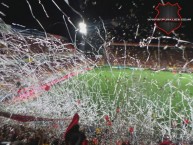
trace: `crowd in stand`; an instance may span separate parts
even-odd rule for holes
[[[49,145],[47,144],[56,145],[60,145],[64,144],[63,140],[59,140],[59,139],[53,136],[52,132],[49,131],[49,132],[43,129],[34,129],[26,127],[22,125],[2,125],[0,129],[0,140],[1,144],[5,144],[20,145]]]
[[[95,136],[96,137],[91,138],[87,138],[87,143],[84,144],[78,143],[77,138],[80,138],[80,140],[85,140],[85,136],[84,131],[79,132],[79,135],[76,130],[76,132],[75,135],[71,133],[64,139],[63,137],[55,137],[54,132],[47,131],[47,130],[42,128],[40,129],[35,129],[29,128],[23,125],[4,125],[0,127],[0,144],[4,144],[19,145],[92,145],[109,144],[109,142],[107,143],[102,143],[100,139]],[[113,144],[120,145],[130,145],[130,143],[128,141],[118,140]],[[76,125],[73,129],[74,131],[78,127],[79,130],[79,126]],[[65,139],[69,140],[70,143],[66,142]],[[101,131],[99,130],[95,130],[99,133]],[[62,133],[61,136],[63,135]]]
[[[186,49],[183,53],[183,51],[176,48],[177,49],[172,49],[168,48],[167,51],[162,48],[159,51],[159,56],[158,54],[158,50],[156,47],[147,49],[146,47],[142,48],[134,47],[127,47],[127,49],[124,48],[124,46],[111,46],[107,48],[108,54],[106,57],[104,56],[100,59],[98,59],[98,65],[102,65],[109,64],[113,66],[128,66],[133,67],[148,68],[158,70],[171,70],[169,69],[175,70],[178,72],[192,72],[193,70],[193,64],[191,60],[192,58],[192,52],[190,49]]]
[[[100,137],[86,138],[84,131],[79,131],[79,125],[75,125],[71,127],[69,132],[65,135],[66,137],[64,138],[64,133],[61,134],[61,137],[55,137],[54,132],[41,128],[42,129],[35,129],[29,128],[23,125],[7,125],[7,124],[0,127],[0,144],[9,145],[135,145],[147,145],[147,143],[141,142],[135,143],[131,143],[127,140],[122,140],[124,139],[117,140],[113,143],[101,141],[105,138],[100,136]],[[192,145],[192,143],[190,142],[183,142],[173,143],[170,140],[168,135],[167,135],[165,136],[164,136],[163,140],[158,142],[154,142],[154,143],[150,145]]]

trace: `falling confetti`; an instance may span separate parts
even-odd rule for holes
[[[179,50],[184,50],[186,45],[192,45],[192,43],[184,39],[179,39],[177,32],[173,32],[174,36],[162,36],[158,34],[155,23],[147,27],[140,23],[135,13],[139,5],[132,1],[133,8],[129,10],[132,15],[117,17],[111,21],[111,27],[100,17],[100,22],[95,21],[97,25],[89,35],[84,39],[93,50],[93,54],[97,61],[95,61],[85,56],[84,52],[77,49],[75,40],[71,36],[72,43],[64,43],[52,35],[47,33],[36,15],[35,17],[33,8],[28,0],[26,0],[33,19],[41,26],[43,32],[36,36],[18,31],[2,22],[0,26],[0,103],[0,110],[12,114],[20,114],[28,116],[53,119],[53,120],[44,120],[41,122],[50,124],[61,133],[67,127],[68,119],[78,112],[80,116],[81,125],[91,126],[95,129],[98,136],[102,134],[101,143],[108,144],[119,142],[119,139],[124,138],[134,143],[144,140],[150,144],[151,140],[155,142],[166,134],[169,134],[171,140],[184,139],[189,140],[192,135],[192,122],[193,118],[191,93],[188,89],[182,90],[181,85],[184,75],[175,69],[171,73],[175,80],[167,80],[160,86],[156,79],[149,79],[144,74],[143,62],[151,63],[153,56],[160,56],[156,51],[153,55],[149,49],[152,45],[158,50],[163,49],[168,50],[174,46]],[[73,26],[75,32],[77,32],[76,26],[56,2],[52,0],[53,5],[60,11],[67,27],[67,21]],[[166,68],[157,67],[160,65],[157,61],[149,74],[153,78]],[[140,49],[147,48],[144,52],[144,62],[140,61],[140,56],[134,51],[132,47]],[[109,68],[106,75],[103,70],[98,67],[99,63],[108,65]],[[184,54],[185,61],[182,70],[186,70],[193,59],[186,59]],[[38,0],[39,4],[43,10],[46,17],[50,17],[41,0]],[[192,75],[187,74],[189,81],[186,86],[193,87]],[[171,46],[170,44],[162,45],[163,40],[173,41],[176,43]],[[121,11],[124,7],[119,2],[115,6]],[[87,131],[86,135],[90,137],[94,131]],[[25,26],[13,23],[13,25],[27,29]],[[115,50],[114,54],[108,53],[111,47]],[[73,11],[81,17],[81,14],[72,8]],[[106,62],[99,62],[104,57],[106,57]],[[92,1],[92,5],[98,5],[97,1]],[[59,118],[64,121],[52,122]],[[96,137],[93,142],[97,143],[99,141]],[[124,46],[114,42],[123,42]],[[127,47],[131,47],[131,52],[127,51]],[[0,11],[0,15],[4,16],[7,15]],[[0,4],[9,8],[5,3]],[[136,38],[135,42],[129,38]],[[124,72],[128,68],[130,73]],[[132,43],[126,43],[129,39]],[[120,33],[124,37],[119,37]],[[156,41],[156,46],[152,43]],[[9,122],[5,119],[4,123]],[[177,98],[178,102],[173,100]]]

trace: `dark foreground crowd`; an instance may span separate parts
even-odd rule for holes
[[[51,145],[63,145],[65,144],[63,140],[58,140],[60,139],[53,137],[55,136],[51,136],[52,132],[48,132],[44,129],[35,129],[26,127],[22,125],[2,125],[0,129],[0,144],[20,145]]]
[[[26,127],[22,125],[4,125],[0,127],[0,144],[3,145],[133,145],[133,144],[128,141],[120,140],[110,144],[110,143],[101,142],[96,138],[92,138],[87,139],[84,133],[85,132],[79,131],[81,132],[76,132],[76,130],[80,127],[77,125],[75,125],[72,130],[74,130],[75,133],[70,134],[65,137],[66,138],[59,137],[55,137],[53,132],[49,131],[47,131],[44,129],[34,129]],[[188,142],[180,143],[171,143],[173,142],[168,139],[170,138],[165,137],[161,142],[151,145],[193,145],[193,143],[186,143]],[[134,145],[146,145],[148,145],[142,142]]]
[[[150,143],[138,142],[133,143],[128,140],[120,139],[116,139],[115,140],[116,136],[111,136],[111,134],[109,138],[104,137],[106,136],[102,133],[103,132],[107,133],[107,130],[101,132],[99,128],[92,132],[95,132],[95,136],[91,137],[84,135],[87,134],[85,130],[80,129],[79,124],[79,118],[78,114],[74,114],[76,115],[73,117],[72,121],[64,132],[58,137],[56,137],[55,131],[50,129],[51,128],[46,128],[36,129],[27,127],[23,125],[9,125],[7,124],[0,126],[0,144],[3,145],[193,145],[193,142],[187,142],[181,141],[173,143],[170,139],[168,135],[165,135],[161,141],[155,142]],[[96,134],[100,134],[97,138]],[[111,140],[110,142],[108,141]]]

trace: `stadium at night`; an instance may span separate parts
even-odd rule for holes
[[[56,145],[189,145],[193,144],[193,60],[193,53],[192,2],[156,0],[147,2],[143,0],[134,1],[116,0],[27,0],[14,1],[10,0],[0,0],[0,144],[43,145],[47,144]]]

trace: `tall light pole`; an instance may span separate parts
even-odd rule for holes
[[[78,28],[80,34],[82,35],[81,39],[81,43],[80,48],[82,51],[85,51],[85,38],[87,34],[87,25],[83,22],[81,22],[77,25],[79,26],[79,30]]]
[[[87,33],[87,26],[84,22],[80,22],[79,25],[79,32],[84,35],[88,34]]]

